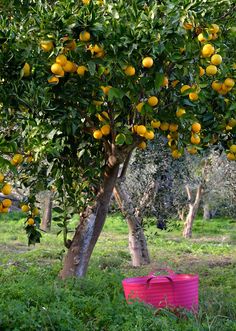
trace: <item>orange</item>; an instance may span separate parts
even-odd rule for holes
[[[22,205],[21,208],[22,212],[28,212],[30,209],[28,205]]]
[[[29,218],[27,221],[27,224],[31,226],[32,226],[36,223],[35,222],[33,218]]]
[[[215,65],[216,66],[221,64],[222,63],[222,59],[221,55],[217,54],[213,54],[215,55],[212,55],[211,60],[211,64]]]
[[[183,85],[180,90],[181,93],[183,93],[187,90],[191,88],[189,85]]]
[[[12,201],[9,199],[4,199],[2,202],[3,207],[8,208],[12,205]]]
[[[135,68],[132,66],[127,66],[124,71],[127,76],[134,76],[135,74]]]
[[[232,153],[227,153],[227,155],[226,155],[228,160],[233,161],[235,161],[236,159],[236,155]]]
[[[184,108],[179,108],[176,112],[176,116],[179,117],[183,116],[186,112]]]
[[[137,111],[141,112],[142,108],[144,104],[144,102],[141,102],[137,105],[136,106]]]
[[[5,176],[4,175],[0,173],[0,182],[1,184],[4,180]]]
[[[90,40],[90,36],[91,37],[89,32],[87,31],[82,31],[79,36],[80,41],[82,41],[86,42]]]
[[[148,104],[153,107],[157,105],[159,101],[157,97],[153,96],[152,96],[148,98]]]
[[[200,144],[201,139],[200,138],[197,134],[193,134],[195,135],[192,135],[190,140],[192,144]]]
[[[199,76],[202,77],[205,73],[205,69],[200,66],[199,69]]]
[[[146,131],[144,135],[144,136],[147,140],[151,140],[154,139],[155,135],[153,131]]]
[[[210,65],[206,67],[206,73],[208,76],[215,75],[217,72],[217,67],[214,65]]]
[[[192,101],[197,101],[199,97],[197,93],[193,92],[192,91],[189,95],[189,99]]]
[[[194,147],[188,147],[187,150],[189,153],[189,154],[193,155],[197,153],[197,149]]]
[[[98,114],[97,116],[99,120],[99,121],[103,122],[107,120],[109,120],[109,116],[107,112],[105,111],[104,110],[101,114],[103,115]]]
[[[191,128],[194,133],[199,133],[201,130],[201,124],[197,122],[196,122],[192,124]]]
[[[161,122],[156,120],[152,120],[151,123],[152,128],[159,128],[161,124]]]
[[[176,132],[178,129],[178,124],[174,123],[170,123],[169,127],[169,131],[174,132]]]
[[[27,63],[25,63],[23,67],[23,76],[26,77],[30,76],[31,69],[29,64]]]
[[[67,57],[65,55],[61,54],[57,56],[56,59],[56,63],[60,65],[61,66],[65,66],[67,62]]]
[[[236,145],[234,144],[235,145],[231,145],[230,148],[230,152],[232,153],[236,153]]]
[[[234,87],[235,83],[233,79],[232,78],[228,78],[226,79],[225,79],[224,83],[226,86],[231,88]]]
[[[55,85],[59,83],[59,78],[55,76],[50,76],[52,77],[48,78],[48,83],[52,84],[56,84]]]
[[[212,89],[216,91],[219,91],[221,89],[222,85],[222,83],[218,81],[213,81],[211,85]]]
[[[12,189],[11,185],[7,183],[7,184],[4,185],[2,189],[3,190],[1,190],[4,195],[7,195],[11,194],[12,190]]]
[[[109,135],[111,130],[110,125],[103,125],[100,130],[101,130],[102,134],[105,135]]]
[[[56,75],[60,76],[64,76],[64,72],[61,65],[57,63],[54,63],[51,67],[52,74],[53,73]]]
[[[146,142],[142,141],[144,142],[141,142],[138,146],[138,148],[142,149],[146,149],[147,145]]]
[[[44,40],[46,41],[41,41],[40,44],[41,49],[45,52],[50,52],[54,47],[54,46],[53,42],[49,40]]]
[[[174,159],[179,159],[182,155],[182,153],[176,149],[174,149],[171,154]]]
[[[102,89],[104,94],[107,95],[108,95],[109,91],[112,87],[113,86],[101,86],[101,90]]]
[[[165,122],[162,122],[160,126],[160,129],[163,131],[167,131],[169,128],[169,123]]]
[[[201,52],[203,57],[209,57],[214,54],[215,50],[214,46],[210,44],[205,44],[207,45],[204,45]]]
[[[77,71],[78,75],[80,76],[84,76],[85,72],[88,71],[87,67],[82,65],[83,66],[78,66]]]
[[[143,67],[147,68],[151,68],[152,67],[154,63],[152,58],[150,57],[145,57],[142,61],[142,63]]]
[[[99,130],[95,130],[93,133],[93,137],[96,139],[101,139],[103,135],[101,131]]]
[[[73,72],[74,68],[74,66],[72,62],[71,61],[67,61],[65,65],[63,66],[63,70],[66,72]]]
[[[143,125],[138,125],[136,129],[137,134],[140,135],[144,135],[146,132],[147,131],[145,126]]]

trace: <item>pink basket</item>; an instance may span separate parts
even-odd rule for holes
[[[156,276],[153,271],[147,276],[131,278],[127,278],[122,281],[122,283],[124,290],[126,301],[130,304],[135,301],[141,301],[154,306],[157,308],[163,308],[165,307],[173,309],[178,308],[184,308],[196,312],[198,311],[198,287],[199,279],[198,275],[186,274],[177,274],[173,271],[169,269],[157,269],[156,271],[163,270],[167,272],[167,275],[160,275]]]

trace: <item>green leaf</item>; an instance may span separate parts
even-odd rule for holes
[[[160,88],[163,82],[164,78],[164,74],[162,73],[156,73],[155,78],[155,82],[154,80],[155,86],[155,88],[158,89]]]
[[[121,90],[117,88],[111,88],[109,91],[108,96],[108,100],[111,101],[116,98],[118,99],[122,99],[124,95],[124,92]]]
[[[126,136],[123,134],[121,133],[117,135],[115,139],[115,143],[118,145],[123,145],[124,144],[126,140]]]
[[[94,75],[96,71],[96,63],[92,61],[89,61],[88,64],[88,68],[91,75],[94,76]]]

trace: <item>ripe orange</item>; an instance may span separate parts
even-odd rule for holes
[[[179,108],[176,112],[176,116],[179,117],[183,116],[186,112],[184,108]]]
[[[200,138],[197,134],[193,134],[195,135],[192,135],[190,140],[192,144],[200,144],[201,139]]]
[[[215,50],[214,46],[210,44],[205,44],[207,45],[204,45],[201,52],[203,57],[209,57],[214,54]]]
[[[188,85],[183,85],[180,90],[181,93],[183,93],[192,87]]]
[[[104,94],[107,95],[108,95],[109,91],[112,87],[113,86],[101,86],[101,90],[102,89]]]
[[[53,73],[58,76],[62,76],[62,77],[64,76],[64,72],[61,65],[57,63],[54,63],[51,67],[51,69],[52,73]]]
[[[182,155],[182,154],[179,150],[175,149],[174,149],[171,154],[174,159],[179,159]]]
[[[0,173],[0,182],[1,184],[4,180],[5,176],[4,175]]]
[[[72,62],[71,61],[67,61],[65,65],[63,66],[63,70],[66,72],[73,72],[74,68],[74,66]]]
[[[154,139],[155,135],[153,131],[149,130],[145,132],[144,136],[147,140],[151,140]]]
[[[202,77],[205,73],[205,69],[200,66],[199,69],[199,76]]]
[[[27,63],[25,63],[23,67],[23,76],[26,77],[30,76],[31,69],[29,64]]]
[[[160,129],[163,131],[167,131],[169,128],[169,123],[165,122],[162,122],[160,126]]]
[[[84,76],[85,72],[88,71],[87,67],[83,65],[82,66],[78,66],[77,71],[78,75],[80,76]]]
[[[124,71],[127,76],[134,76],[135,74],[135,68],[132,66],[127,66]]]
[[[199,133],[201,130],[201,124],[197,122],[196,122],[192,124],[191,128],[194,133]]]
[[[59,83],[59,78],[55,76],[50,76],[52,77],[48,78],[48,83],[52,84],[56,84],[55,85]]]
[[[219,91],[221,89],[222,85],[222,83],[218,81],[213,81],[211,85],[212,89],[216,91]]]
[[[232,127],[233,129],[236,125],[236,119],[235,118],[231,118],[228,123],[228,125]],[[1,181],[0,180],[0,182],[1,182]]]
[[[221,55],[217,54],[213,54],[215,55],[212,55],[211,60],[211,64],[215,65],[216,66],[221,64],[222,63],[222,59]]]
[[[209,30],[211,33],[218,33],[220,29],[220,27],[216,24],[211,24],[211,26]]]
[[[91,37],[89,32],[87,31],[82,31],[79,36],[80,41],[87,42],[90,40],[90,36]]]
[[[28,205],[22,205],[21,208],[22,212],[28,212],[30,209]]]
[[[54,45],[52,41],[48,40],[43,40],[45,41],[41,41],[40,44],[41,49],[45,52],[50,52],[54,47]]]
[[[3,207],[8,208],[12,205],[12,201],[9,199],[4,199],[2,202]]]
[[[142,61],[142,63],[143,67],[147,68],[151,68],[153,66],[154,62],[152,58],[150,57],[145,57]]]
[[[140,102],[137,106],[136,104],[136,108],[138,112],[141,112],[142,108],[144,104],[144,102]]]
[[[155,128],[156,129],[160,127],[161,123],[161,122],[156,120],[152,120],[151,123],[152,128]]]
[[[99,121],[103,122],[107,120],[109,120],[109,116],[107,112],[105,111],[101,112],[103,113],[97,115],[97,116],[99,120]]]
[[[197,93],[193,92],[192,91],[189,95],[189,99],[192,101],[197,101],[199,97]]]
[[[227,78],[226,80],[225,78],[224,84],[228,87],[233,88],[235,84],[234,80],[231,78]]]
[[[93,133],[93,137],[96,139],[101,139],[103,135],[101,131],[99,130],[95,130]]]
[[[183,25],[184,29],[189,30],[191,30],[193,28],[193,24],[188,22],[185,22]]]
[[[235,161],[236,159],[236,155],[232,153],[227,153],[227,155],[226,155],[228,160],[233,161]]]
[[[146,142],[142,141],[144,142],[141,142],[138,146],[138,148],[142,149],[146,149],[147,145]]]
[[[105,135],[109,135],[111,130],[110,125],[106,124],[108,125],[103,125],[100,130],[101,130],[102,134]]]
[[[4,195],[7,195],[11,194],[12,190],[12,189],[11,185],[7,183],[7,184],[4,185],[2,189],[3,190],[1,190]]]
[[[61,54],[57,56],[56,59],[56,63],[60,65],[62,67],[66,65],[67,61],[67,57],[65,55]]]
[[[146,132],[147,131],[145,126],[143,125],[138,125],[136,129],[137,134],[143,136]]]
[[[157,105],[159,101],[157,97],[153,96],[152,96],[148,98],[148,104],[153,107]]]
[[[234,144],[230,146],[230,152],[232,153],[236,153],[236,145]]]
[[[174,123],[170,123],[169,127],[169,131],[172,132],[176,132],[178,129],[178,124]]]
[[[206,67],[206,73],[208,76],[215,75],[217,72],[217,67],[214,65],[210,65]]]
[[[32,226],[36,223],[35,222],[33,218],[29,218],[27,221],[27,224],[31,226]]]
[[[187,150],[189,154],[193,155],[197,153],[197,149],[194,147],[188,147]]]

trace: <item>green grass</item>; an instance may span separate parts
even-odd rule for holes
[[[152,226],[147,231],[149,247],[152,261],[151,265],[140,268],[133,268],[130,264],[127,236],[127,225],[119,214],[109,216],[101,236],[92,257],[87,277],[83,279],[71,279],[63,282],[56,277],[62,265],[62,237],[56,235],[58,228],[54,223],[51,233],[43,235],[42,243],[33,247],[27,247],[27,239],[23,230],[23,221],[21,214],[1,215],[0,220],[0,331],[38,330],[83,331],[97,330],[102,331],[127,331],[131,330],[146,331],[202,331],[209,330],[236,331],[236,222],[229,219],[216,219],[209,221],[203,221],[199,219],[195,222],[192,240],[186,240],[181,237],[181,227],[170,232],[158,230]],[[198,273],[200,277],[200,308],[197,316],[188,313],[179,318],[167,309],[159,312],[140,304],[127,305],[124,298],[121,282],[123,278],[138,275],[146,275],[152,268],[168,266],[181,273]],[[70,225],[72,230],[75,226],[77,221],[75,217]]]

